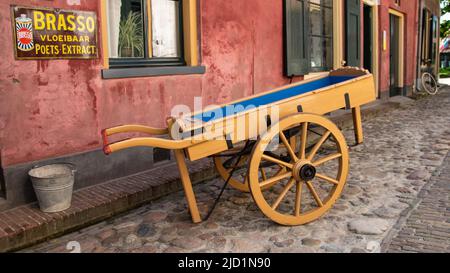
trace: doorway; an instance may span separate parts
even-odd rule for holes
[[[361,39],[361,4],[360,0],[346,0],[345,3],[345,25],[346,39],[345,43],[346,47],[346,65],[356,67],[361,67],[361,53],[360,55],[361,47],[360,43]]]
[[[363,62],[364,68],[368,70],[372,73],[373,73],[373,54],[374,56],[373,47],[373,20],[372,7],[368,5],[364,4],[363,12],[364,30],[363,45],[364,51]]]
[[[438,26],[439,18],[435,15],[432,14],[430,10],[424,8],[422,14],[422,18],[420,32],[420,45],[421,51],[419,61],[420,67],[421,65],[420,76],[424,72],[428,72],[432,74],[436,77],[438,70],[437,63],[438,35]]]
[[[390,97],[401,95],[403,95],[403,33],[403,29],[402,18],[394,14],[390,14],[390,60]]]
[[[362,29],[364,34],[361,40],[361,45],[363,49],[362,58],[362,66],[373,74],[375,83],[376,91],[376,96],[379,97],[380,96],[379,83],[379,49],[380,51],[379,43],[378,6],[377,1],[373,0],[364,0],[362,8],[362,20],[363,24]]]

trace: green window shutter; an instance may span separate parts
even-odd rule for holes
[[[361,21],[361,6],[360,0],[345,0],[346,20],[346,61],[348,66],[359,67],[361,66],[361,49],[360,45],[361,37],[361,27],[360,29]]]
[[[285,38],[285,72],[288,77],[294,76],[305,75],[310,72],[310,55],[309,16],[308,1],[304,0],[284,0]]]

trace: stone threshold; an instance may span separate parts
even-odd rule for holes
[[[176,191],[183,190],[179,178],[179,174],[176,164],[166,166],[85,188],[74,192],[72,200],[72,207],[65,211],[51,214],[40,212],[37,203],[33,203],[0,212],[0,252],[8,252],[18,250],[42,242],[105,220],[112,217],[143,205]],[[363,119],[367,120],[381,113],[385,113],[390,110],[407,105],[413,100],[406,98],[398,98],[391,101],[377,101],[362,108]],[[193,162],[187,164],[194,184],[215,178],[217,176],[210,158]],[[340,128],[348,128],[353,125],[351,112],[342,110],[336,112],[329,116]],[[349,146],[353,140],[349,139]]]

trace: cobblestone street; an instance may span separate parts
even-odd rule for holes
[[[450,252],[450,158],[448,154],[450,149],[450,89],[446,88],[436,96],[413,100],[400,108],[384,113],[364,122],[365,144],[350,149],[350,172],[346,187],[334,207],[322,218],[304,226],[286,227],[275,224],[261,213],[254,203],[250,194],[244,194],[228,187],[209,221],[197,225],[192,224],[182,192],[170,195],[123,215],[25,250],[23,252],[68,252],[68,242],[79,242],[82,252],[266,252],[274,253],[335,252],[428,252]],[[203,216],[208,210],[223,185],[222,179],[217,179],[194,186]],[[349,144],[353,144],[353,131],[348,129],[344,133]]]

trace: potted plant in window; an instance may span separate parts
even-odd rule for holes
[[[126,58],[133,57],[139,57],[143,56],[144,49],[143,36],[141,15],[137,12],[130,11],[127,17],[121,20],[120,24],[119,39],[119,53],[120,57]]]

